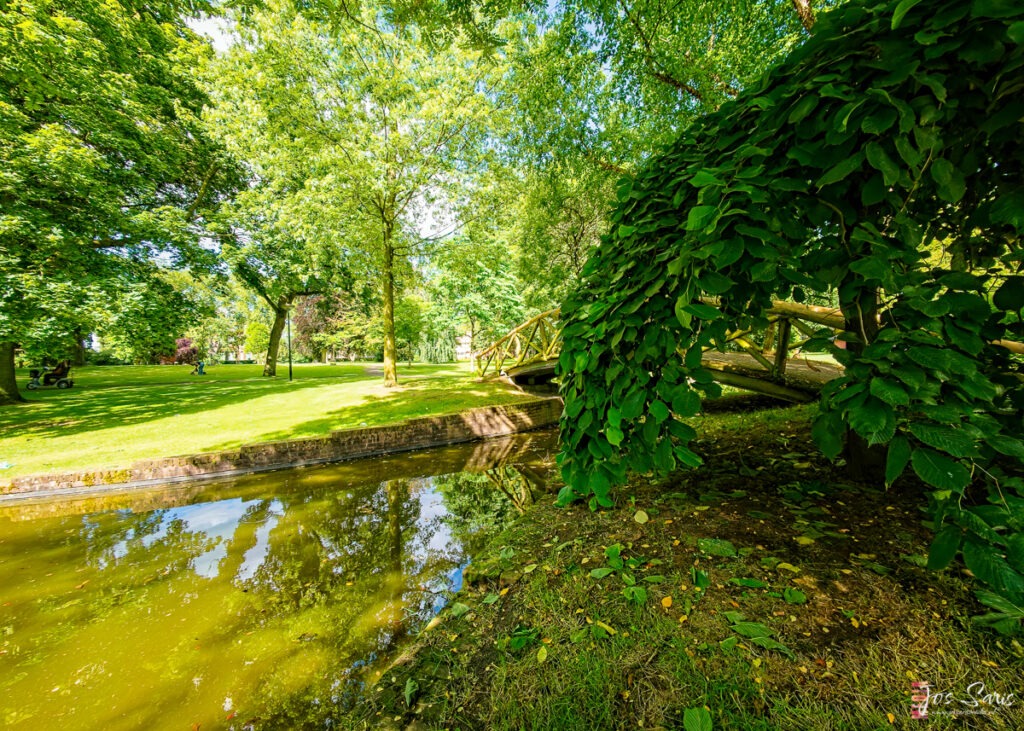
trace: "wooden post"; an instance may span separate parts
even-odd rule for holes
[[[766,356],[771,352],[773,338],[775,334],[776,326],[776,321],[771,321],[765,331],[762,350],[762,354]]]
[[[781,318],[778,324],[777,345],[775,354],[774,373],[776,377],[782,377],[785,373],[787,363],[791,328],[791,322],[789,318]]]

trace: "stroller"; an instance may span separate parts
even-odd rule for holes
[[[55,385],[59,389],[64,389],[71,388],[74,382],[70,375],[71,368],[69,361],[61,361],[56,365],[52,371],[48,371],[37,369],[30,370],[30,379],[26,387],[29,390],[36,390],[43,386],[48,386]]]

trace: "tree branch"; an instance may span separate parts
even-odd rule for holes
[[[633,177],[634,173],[627,169],[617,164],[608,161],[601,158],[593,152],[586,152],[585,157],[590,160],[596,165],[603,170],[624,176]]]
[[[637,19],[630,11],[623,0],[620,0],[620,4],[626,17],[633,26],[645,50],[647,62],[651,69],[651,73],[654,78],[687,94],[699,103],[703,103],[703,96],[695,87],[676,78],[667,72],[662,64],[657,60],[650,40]],[[661,67],[660,71],[657,67]]]
[[[811,0],[791,0],[794,8],[805,30],[810,33],[815,23],[815,17],[813,9],[811,5]]]
[[[215,161],[210,167],[200,186],[195,199],[186,211],[186,219],[191,222],[195,219],[196,212],[203,199],[205,198],[211,182],[218,169],[218,165]]]

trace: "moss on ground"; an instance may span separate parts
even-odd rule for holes
[[[636,479],[620,493],[617,508],[593,514],[582,505],[561,510],[545,501],[494,540],[468,576],[473,581],[407,652],[373,682],[367,701],[340,722],[347,728],[552,729],[682,728],[685,708],[707,707],[717,729],[801,729],[958,728],[1024,729],[1024,647],[972,627],[969,617],[981,611],[970,593],[970,577],[952,572],[937,574],[922,568],[930,537],[921,485],[904,483],[887,492],[852,483],[813,449],[809,435],[809,407],[705,419],[700,424],[704,468],[658,481]],[[956,699],[968,699],[968,685],[983,682],[988,693],[1017,694],[1013,706],[934,706],[926,722],[911,719],[911,682],[928,681],[934,691],[952,691]],[[641,603],[625,597],[631,580],[647,594]],[[991,711],[990,715],[937,715],[953,709]]]

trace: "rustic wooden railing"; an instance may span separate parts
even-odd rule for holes
[[[834,364],[800,359],[797,372],[790,372],[793,356],[816,333],[809,323],[827,327],[837,332],[843,327],[843,317],[837,309],[777,301],[769,312],[768,328],[731,331],[719,347],[729,343],[739,347],[743,353],[725,353],[711,347],[705,348],[704,364],[722,383],[795,401],[807,401],[824,383],[842,373]],[[531,376],[552,375],[561,347],[559,316],[560,312],[557,308],[534,316],[476,355],[477,371],[481,377],[509,376],[513,379],[525,373]],[[706,304],[718,304],[712,299],[706,299]],[[794,338],[794,330],[804,337]]]
[[[557,360],[561,345],[561,329],[558,323],[559,307],[537,315],[518,326],[489,347],[477,353],[475,357],[478,373],[481,377],[500,375],[513,368],[518,368],[536,363]]]
[[[830,336],[839,339],[844,329],[845,321],[840,309],[775,300],[768,312],[768,325],[764,328],[729,331],[724,342],[705,348],[702,363],[720,383],[793,401],[811,401],[825,383],[842,374],[842,368],[830,359],[816,360],[798,354],[811,338],[821,335],[821,326],[831,331]],[[539,314],[520,325],[476,356],[478,373],[482,377],[508,376],[513,379],[524,378],[531,384],[538,378],[551,378],[561,347],[559,318],[560,310],[556,308]],[[1019,354],[1024,352],[1024,343],[995,340],[992,344]],[[726,343],[738,346],[742,352],[724,352]],[[718,305],[716,298],[702,298],[705,304]],[[817,334],[813,325],[819,326]]]

